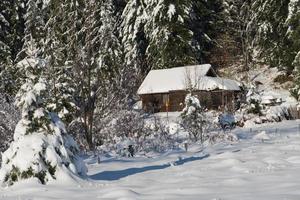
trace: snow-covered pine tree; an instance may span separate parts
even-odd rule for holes
[[[23,59],[27,56],[26,54],[27,50],[31,44],[32,40],[34,41],[38,50],[37,52],[39,56],[43,54],[44,49],[45,29],[44,30],[45,24],[45,12],[44,12],[48,2],[47,1],[35,0],[28,0],[26,4],[25,25],[25,34],[24,39],[23,37],[24,43],[22,49],[18,54],[17,56],[17,60],[19,61]]]
[[[12,25],[10,21],[10,17],[11,19],[13,15],[12,5],[11,1],[5,0],[0,2],[0,31],[1,29],[0,36],[0,65],[1,69],[0,71],[3,71],[4,70],[4,66],[11,63],[11,56],[10,41]]]
[[[209,1],[203,0],[198,0],[196,1],[192,1],[192,6],[191,11],[189,15],[190,19],[188,21],[188,25],[192,32],[192,46],[198,62],[201,63],[211,62],[215,65],[219,63],[213,61],[213,59],[220,59],[220,56],[211,54],[215,52],[211,49],[222,48],[220,40],[228,29],[225,25],[225,15],[222,14],[223,8],[222,0],[213,0]],[[219,39],[219,41],[215,40]]]
[[[118,105],[122,107],[126,101],[130,99],[136,91],[136,82],[134,74],[135,70],[129,66],[124,63],[125,57],[124,49],[122,44],[118,37],[119,32],[118,27],[118,17],[114,16],[117,11],[113,0],[107,0],[101,4],[100,11],[100,18],[102,22],[99,30],[100,34],[100,45],[98,61],[99,68],[101,69],[101,73],[103,76],[101,85],[102,89],[106,90],[100,98],[111,99],[113,95],[115,99],[119,101]],[[104,103],[101,99],[99,103]],[[110,98],[106,97],[111,96]]]
[[[114,1],[110,0],[103,1],[91,4],[87,3],[87,10],[84,14],[86,20],[85,21],[84,31],[86,32],[84,38],[84,50],[83,55],[87,54],[85,57],[81,57],[83,69],[80,69],[85,77],[85,80],[81,80],[81,91],[79,92],[81,101],[79,104],[80,105],[83,122],[85,129],[85,137],[91,149],[94,147],[94,142],[101,142],[95,134],[96,132],[100,132],[103,126],[103,119],[112,113],[119,109],[126,107],[129,100],[136,91],[136,80],[134,74],[135,72],[131,66],[124,64],[124,58],[123,49],[117,37],[117,18],[113,15],[116,11]]]
[[[294,82],[294,86],[291,90],[291,93],[299,102],[300,98],[300,21],[299,23],[300,17],[300,1],[298,0],[294,0],[289,2],[289,14],[286,23],[288,27],[287,33],[286,33],[290,41],[292,41],[292,44],[290,45],[290,49],[293,60],[293,67],[295,68],[294,73],[295,74],[294,78],[295,78]]]
[[[56,2],[57,4],[61,4],[62,8],[62,14],[60,11],[60,17],[64,20],[60,22],[61,26],[60,28],[61,28],[63,32],[62,38],[65,43],[66,43],[65,47],[66,57],[67,62],[73,66],[76,65],[77,60],[78,60],[77,56],[78,52],[78,47],[80,43],[81,34],[80,30],[82,29],[83,23],[83,19],[82,14],[85,8],[84,7],[84,2],[81,0],[61,0],[63,1],[58,1]],[[53,4],[55,4],[55,3],[54,1]]]
[[[185,130],[187,130],[188,134],[190,135],[190,139],[196,141],[200,139],[202,143],[204,139],[203,136],[203,131],[205,122],[205,118],[199,99],[195,96],[188,94],[185,99],[185,107],[181,115],[182,120],[182,124]]]
[[[146,59],[146,50],[148,46],[148,40],[145,33],[144,27],[147,20],[149,16],[146,12],[147,4],[147,0],[129,0],[126,5],[123,11],[121,18],[122,22],[120,28],[120,35],[122,39],[122,44],[124,47],[124,51],[125,63],[127,67],[131,72],[133,77],[136,79],[141,79],[141,76],[147,75],[149,68]]]
[[[37,56],[39,52],[36,48],[34,41],[27,41],[27,49],[26,53],[28,56],[16,65],[25,71],[25,82],[21,87],[16,97],[16,103],[22,112],[22,117],[16,127],[14,135],[14,140],[6,151],[2,154],[2,167],[0,170],[0,181],[6,184],[10,185],[20,180],[36,177],[43,185],[51,180],[57,179],[63,175],[67,176],[78,175],[85,175],[86,169],[78,154],[78,148],[75,142],[67,133],[64,125],[57,115],[49,112],[46,108],[46,99],[48,95],[47,82],[43,74],[43,72],[47,66],[47,62]]]
[[[147,57],[147,61],[151,69],[163,68],[167,68],[197,63],[196,55],[193,50],[192,41],[193,33],[188,27],[189,16],[192,6],[192,1],[190,0],[171,1],[167,0],[148,0],[147,12],[149,16],[145,27],[145,31],[149,40],[149,45],[146,52]]]
[[[0,63],[0,91],[5,94],[9,95],[15,95],[18,89],[19,85],[16,80],[18,75],[16,70],[14,67],[16,57],[23,45],[24,29],[24,17],[26,9],[26,4],[27,0],[20,0],[12,1],[8,0],[4,0],[0,2]]]
[[[272,67],[277,67],[286,71],[289,75],[293,69],[292,63],[293,59],[291,57],[290,44],[291,44],[286,34],[288,28],[286,25],[286,21],[288,17],[289,9],[289,4],[290,0],[256,0],[252,2],[250,10],[252,11],[251,18],[251,22],[256,28],[256,33],[254,36],[254,45],[259,53],[258,58],[260,58]]]
[[[26,5],[22,5],[26,7],[26,13],[24,16],[25,24],[23,41],[24,41],[21,51],[16,55],[16,62],[18,62],[28,57],[29,56],[27,53],[32,51],[29,49],[32,49],[32,44],[34,44],[36,51],[35,49],[35,54],[39,57],[43,55],[44,47],[44,37],[45,39],[44,30],[44,15],[43,10],[45,7],[47,5],[42,2],[44,1],[36,0],[27,0]],[[16,75],[17,89],[19,90],[20,86],[25,83],[26,79],[25,74],[27,73],[23,70],[26,68],[19,67],[15,67]]]
[[[206,51],[209,56],[209,62],[218,67],[225,67],[229,65],[234,64],[237,62],[243,61],[243,70],[249,70],[249,64],[251,64],[251,38],[249,37],[252,33],[252,26],[246,27],[249,23],[250,18],[250,14],[249,9],[251,1],[229,0],[217,1],[211,1],[209,5],[212,7],[211,12],[212,19],[207,21],[209,21],[208,26],[205,30],[211,30],[212,33],[209,35],[212,40],[210,44],[211,48]]]
[[[49,66],[46,74],[49,81],[49,86],[51,97],[47,105],[50,111],[57,113],[62,120],[68,125],[74,118],[75,113],[76,109],[74,97],[75,90],[74,86],[76,85],[72,78],[72,65],[67,63],[67,55],[68,49],[65,47],[67,46],[65,32],[66,27],[63,26],[64,21],[66,16],[65,11],[66,4],[63,2],[55,0],[51,0],[48,6],[48,10],[49,18],[46,24],[45,29],[45,33],[46,37],[45,39],[44,56],[47,61]]]
[[[98,86],[95,95],[95,108],[93,133],[94,143],[101,144],[103,139],[101,133],[108,123],[107,119],[116,112],[125,107],[126,104],[131,95],[135,93],[135,80],[131,77],[134,75],[130,73],[132,68],[128,67],[124,62],[123,48],[117,36],[118,34],[118,14],[116,17],[117,8],[116,8],[113,0],[105,0],[99,6],[98,20],[102,22],[99,25],[99,47],[97,58],[97,62]]]
[[[84,135],[90,149],[93,150],[94,148],[93,136],[94,132],[94,122],[97,99],[102,85],[102,81],[107,80],[105,76],[102,73],[105,69],[101,59],[99,60],[100,47],[101,42],[106,42],[101,40],[102,33],[101,32],[102,25],[101,16],[101,9],[102,1],[87,1],[82,4],[82,14],[81,12],[82,25],[76,34],[78,35],[77,44],[75,47],[75,58],[73,61],[73,67],[77,74],[74,78],[76,82],[76,103],[80,110],[80,115],[84,130]]]
[[[300,1],[298,0],[290,0],[288,6],[288,13],[287,17],[285,21],[285,28],[286,32],[285,34],[286,42],[284,47],[285,49],[283,57],[286,57],[285,62],[288,68],[289,72],[293,70],[297,71],[299,69],[300,63],[300,21],[299,23],[300,17]]]
[[[3,92],[7,92],[9,88],[7,88],[13,79],[10,75],[9,70],[9,66],[12,66],[11,51],[9,43],[9,36],[11,35],[10,30],[11,32],[11,25],[9,21],[9,20],[11,13],[11,5],[10,1],[5,0],[0,2],[0,54],[0,91]]]
[[[300,101],[300,52],[297,53],[299,54],[297,54],[293,63],[294,67],[295,65],[294,75],[295,73],[294,80],[294,84],[293,88],[290,89],[290,92],[293,97],[298,101]]]

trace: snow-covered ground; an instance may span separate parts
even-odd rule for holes
[[[177,199],[226,200],[258,200],[300,200],[300,131],[299,127],[300,121],[285,121],[280,123],[266,124],[246,129],[237,129],[233,131],[241,139],[235,143],[221,143],[203,148],[199,145],[192,145],[186,153],[182,150],[172,151],[162,154],[150,154],[146,156],[138,156],[134,158],[127,158],[101,157],[101,163],[97,164],[96,159],[88,156],[85,160],[89,169],[89,180],[71,180],[60,177],[59,181],[51,182],[47,185],[40,185],[34,180],[27,180],[7,188],[0,188],[0,199],[41,199],[45,200],[52,199],[105,199],[109,200],[116,199]]]

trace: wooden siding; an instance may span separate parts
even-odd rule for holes
[[[141,95],[143,110],[154,113],[159,112],[165,112],[169,111],[172,112],[177,111],[181,111],[185,107],[184,103],[187,92],[185,91],[173,91],[168,93],[152,94]],[[193,92],[193,95],[196,95],[199,99],[202,106],[208,109],[212,109],[216,110],[218,109],[222,109],[223,105],[227,107],[230,110],[234,108],[234,103],[235,99],[239,93],[238,91],[228,91],[216,90],[214,91],[197,91]]]

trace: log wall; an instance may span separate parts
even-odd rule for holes
[[[143,108],[146,112],[156,113],[157,112],[165,112],[170,111],[168,112],[181,111],[185,107],[184,103],[187,92],[185,91],[173,91],[168,93],[152,94],[141,95],[142,102]],[[231,91],[226,91],[217,90],[213,91],[196,91],[192,93],[199,98],[201,106],[208,109],[213,109],[215,110],[223,108],[223,105],[227,107],[229,110],[234,108],[234,101],[239,92]]]

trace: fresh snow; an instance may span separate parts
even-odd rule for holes
[[[253,138],[255,139],[264,141],[265,140],[270,140],[270,138],[266,133],[266,131],[261,131],[261,132],[254,136]]]
[[[168,69],[152,70],[148,74],[140,87],[137,94],[165,93],[170,91],[181,90],[186,90],[190,84],[194,87],[200,90],[205,90],[209,91],[217,89],[231,90],[240,91],[239,83],[235,81],[218,77],[212,77],[206,76],[210,69],[212,69],[210,64],[206,64],[204,65],[197,65],[181,67],[176,67]]]
[[[0,188],[0,199],[7,200],[22,199],[41,199],[45,200],[56,199],[70,199],[74,200],[89,199],[105,199],[109,200],[116,199],[181,199],[226,200],[264,200],[268,199],[277,200],[300,200],[300,158],[299,154],[300,148],[300,132],[299,128],[300,120],[296,121],[286,121],[279,123],[259,125],[251,128],[234,129],[233,133],[241,140],[234,143],[223,142],[213,145],[202,146],[198,145],[190,145],[188,152],[181,150],[175,150],[160,154],[137,155],[133,158],[112,157],[108,155],[101,155],[101,163],[97,164],[97,158],[90,156],[85,157],[89,172],[89,179],[83,180],[73,179],[63,173],[59,179],[50,181],[47,185],[41,185],[34,179],[24,180],[10,187]]]
[[[44,178],[39,176],[42,183],[51,180],[61,180],[62,175],[63,177],[70,176],[70,179],[75,178],[79,175],[82,176],[86,176],[87,169],[79,154],[78,156],[79,149],[73,138],[67,134],[65,127],[63,123],[55,113],[49,113],[49,117],[52,121],[48,124],[49,130],[41,129],[29,134],[27,133],[29,121],[25,118],[22,118],[17,125],[15,129],[14,140],[6,151],[2,153],[2,159],[0,171],[0,186],[11,185],[17,180],[26,179],[24,176],[32,177],[36,174],[44,173]],[[39,108],[34,111],[34,116],[40,118],[44,113],[44,109]],[[49,166],[54,168],[55,172],[51,171]]]
[[[168,12],[167,12],[170,22],[172,19],[172,18],[176,12],[175,5],[174,4],[170,4],[169,7]]]

